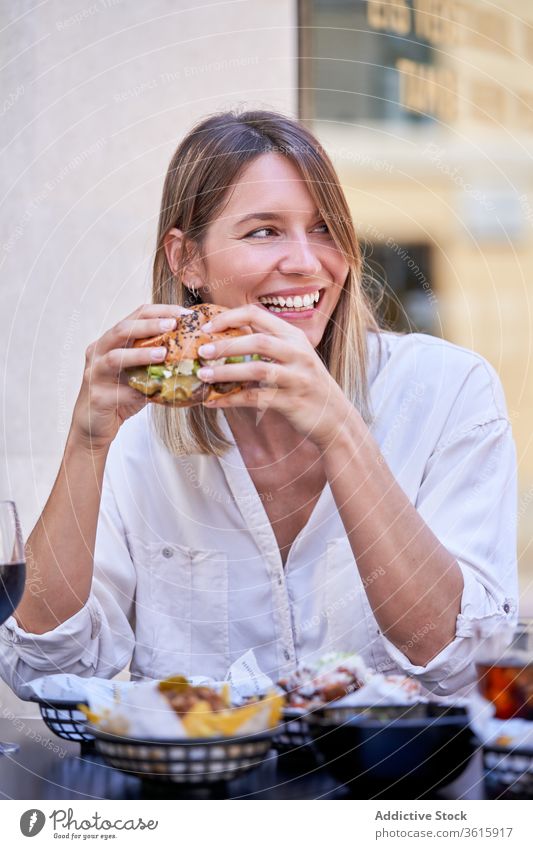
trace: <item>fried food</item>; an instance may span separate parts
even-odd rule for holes
[[[317,707],[343,697],[361,688],[368,680],[371,674],[360,657],[356,655],[332,655],[324,656],[315,666],[303,666],[291,675],[278,681],[278,685],[286,694],[286,705],[298,708],[308,708]]]
[[[159,683],[158,688],[178,716],[189,738],[202,737],[231,736],[261,732],[271,728],[278,724],[282,713],[283,697],[275,693],[266,694],[263,698],[254,700],[240,707],[231,707],[229,686],[225,685],[221,692],[206,686],[194,686],[187,683],[186,679],[179,677],[165,680]]]

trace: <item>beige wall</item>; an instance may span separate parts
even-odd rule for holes
[[[178,140],[198,117],[220,109],[237,106],[271,107],[294,115],[296,108],[295,12],[292,0],[210,3],[206,12],[183,0],[157,0],[135,4],[105,0],[79,5],[64,1],[40,5],[20,18],[21,3],[12,6],[13,22],[4,22],[2,57],[9,63],[3,96],[9,146],[5,162],[8,174],[0,250],[2,290],[0,343],[5,387],[1,451],[0,497],[14,497],[20,506],[24,528],[29,533],[53,482],[81,377],[85,345],[150,296],[150,264],[164,172]]]
[[[214,111],[238,106],[276,109],[296,114],[296,56],[295,3],[290,0],[194,3],[181,0],[151,0],[135,3],[107,0],[78,4],[57,0],[52,4],[3,4],[1,55],[4,63],[2,104],[4,137],[10,141],[5,157],[7,171],[1,241],[0,357],[3,386],[2,425],[0,439],[0,498],[12,497],[19,505],[25,534],[29,534],[54,482],[82,372],[86,345],[150,296],[150,264],[164,172],[177,142],[197,118]]]

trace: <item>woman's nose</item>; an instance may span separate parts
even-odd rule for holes
[[[297,273],[308,276],[317,275],[321,269],[321,263],[317,255],[315,247],[309,243],[306,238],[295,240],[288,240],[284,246],[285,248],[284,255],[278,263],[278,267],[281,272],[286,274]]]

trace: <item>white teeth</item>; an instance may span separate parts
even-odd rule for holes
[[[282,312],[287,312],[296,313],[310,308],[307,307],[300,307],[298,308],[294,307],[290,309],[285,307],[279,307],[271,305],[267,305],[268,310],[279,313]]]
[[[299,309],[311,306],[319,300],[320,296],[320,290],[318,290],[313,293],[304,295],[302,296],[298,295],[286,297],[280,296],[263,296],[259,297],[258,301],[266,306],[271,307],[275,305],[281,307],[285,307],[289,309]],[[278,309],[273,311],[282,311]]]

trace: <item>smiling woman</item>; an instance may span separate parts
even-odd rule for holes
[[[362,283],[360,252],[346,200],[332,165],[316,139],[300,123],[273,112],[214,115],[196,126],[178,146],[165,179],[154,264],[153,304],[143,306],[91,344],[61,468],[49,500],[29,540],[28,579],[21,606],[0,631],[2,674],[20,693],[27,678],[57,670],[110,677],[128,663],[135,678],[180,674],[224,678],[232,661],[252,648],[262,670],[274,679],[332,649],[359,653],[374,669],[408,672],[440,695],[467,691],[475,679],[474,662],[482,640],[489,637],[504,646],[511,639],[517,605],[515,536],[516,503],[514,447],[501,386],[493,369],[479,355],[430,336],[392,334],[379,329]],[[187,308],[215,303],[210,321],[201,325],[213,341],[198,347],[197,380],[236,387],[235,391],[187,409],[147,405],[147,398],[128,385],[126,371],[164,363],[168,349],[155,339],[194,322]],[[32,595],[34,563],[39,566],[42,591]]]
[[[168,169],[163,194],[154,267],[153,302],[189,305],[208,300],[230,308],[244,303],[262,303],[265,297],[273,299],[271,310],[287,320],[297,322],[340,387],[352,399],[365,420],[369,420],[365,333],[379,328],[362,285],[361,254],[347,202],[332,165],[321,145],[303,126],[278,114],[263,111],[213,116],[197,125],[178,147]],[[156,412],[157,428],[170,451],[222,453],[229,447],[214,415],[207,410]],[[305,311],[302,297],[312,295],[316,305]]]

